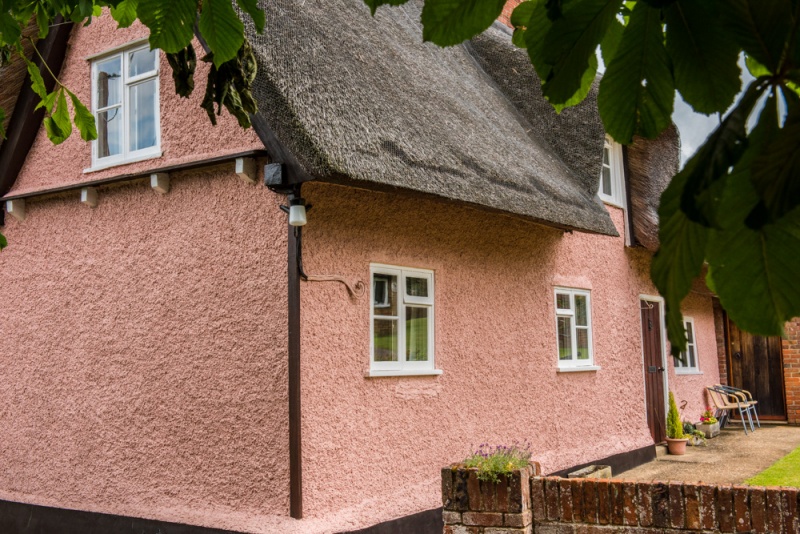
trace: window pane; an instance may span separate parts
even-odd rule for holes
[[[694,368],[696,367],[696,363],[695,350],[694,345],[690,345],[687,347],[688,351],[688,358],[687,363],[689,368]]]
[[[428,361],[428,308],[414,307],[406,306],[406,361]]]
[[[132,77],[147,73],[155,70],[156,66],[155,62],[156,56],[155,51],[151,51],[145,48],[130,52],[128,52],[128,76]]]
[[[683,363],[682,363],[681,359],[685,359],[686,356],[685,353],[681,353],[681,357],[680,358],[676,357],[673,357],[674,363],[675,368],[679,368],[683,367]]]
[[[111,105],[115,105],[121,103],[121,56],[117,57],[98,63],[97,68],[97,109],[101,109]]]
[[[608,146],[604,146],[603,155],[603,165],[606,166],[610,165],[610,147]]]
[[[373,313],[377,316],[398,316],[397,299],[397,276],[385,274],[373,274]]]
[[[693,328],[693,326],[691,322],[685,322],[685,324],[687,339],[688,343],[694,343]]]
[[[427,278],[406,277],[406,295],[414,297],[428,297],[428,282]]]
[[[571,326],[571,318],[567,317],[558,317],[558,338],[559,360],[572,360]]]
[[[589,342],[588,329],[584,328],[576,328],[577,352],[577,358],[580,360],[589,360]]]
[[[610,167],[604,166],[602,170],[601,190],[604,195],[612,196],[611,177],[611,171]]]
[[[374,361],[380,362],[391,361],[398,361],[398,320],[394,319],[374,319]]]
[[[569,294],[557,293],[556,298],[557,299],[556,304],[558,309],[564,309],[566,310],[571,309],[570,298]]]
[[[575,320],[577,326],[588,326],[587,309],[587,302],[586,296],[582,295],[575,295],[575,311],[576,315]]]
[[[98,158],[121,154],[121,150],[122,111],[121,107],[120,107],[98,113],[97,120],[98,138],[97,142]]]
[[[131,86],[130,91],[130,152],[156,146],[156,100],[155,96],[156,80],[152,79],[143,83]]]

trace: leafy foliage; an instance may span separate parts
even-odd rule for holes
[[[682,423],[678,409],[672,392],[669,392],[669,401],[667,419],[667,437],[671,439],[684,439],[683,423]]]
[[[499,476],[510,474],[514,471],[528,466],[532,455],[529,444],[520,445],[515,443],[509,446],[502,445],[492,446],[483,443],[468,457],[463,462],[464,467],[477,469],[477,476],[479,480],[495,482],[499,482]]]

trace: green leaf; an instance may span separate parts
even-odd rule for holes
[[[21,31],[19,23],[7,12],[0,12],[0,43],[12,44],[19,40],[21,35]]]
[[[0,235],[0,250],[4,249],[8,244],[7,240],[3,234],[1,232]]]
[[[192,41],[194,23],[197,10],[197,0],[139,0],[137,11],[140,21],[151,30],[149,41],[151,48],[159,48],[166,52],[171,53],[177,52],[188,45]]]
[[[44,6],[45,5],[38,4],[36,10],[36,20],[39,31],[38,35],[40,40],[46,38],[49,33],[50,16],[48,14]]]
[[[659,11],[650,7],[645,3],[639,1],[634,8],[614,58],[608,66],[600,85],[598,105],[606,132],[621,144],[630,144],[635,133],[647,138],[654,138],[670,125],[675,92],[669,57],[664,46],[663,35]]]
[[[708,0],[700,2],[693,0],[679,0],[665,9],[666,21],[666,48],[672,61],[676,89],[680,92],[684,99],[688,103],[698,112],[706,114],[724,112],[733,102],[741,87],[740,70],[737,62],[739,51],[735,43],[719,20],[715,3]]]
[[[615,19],[609,26],[606,34],[601,42],[601,53],[605,65],[609,65],[616,55],[617,50],[622,39],[622,35],[624,31],[624,25],[619,21]]]
[[[56,90],[54,92],[47,94],[45,98],[41,100],[35,109],[38,109],[44,107],[48,114],[51,114],[54,105],[56,101],[58,95]]]
[[[123,28],[130,27],[137,18],[137,11],[139,0],[124,0],[115,7],[110,7],[110,12],[113,19],[118,23],[118,27]]]
[[[531,0],[527,0],[519,4],[514,10],[513,10],[509,20],[512,26],[516,28],[527,28],[527,27],[536,7],[536,2]]]
[[[792,28],[793,12],[791,0],[727,0],[722,3],[719,12],[727,33],[745,52],[767,68],[771,72],[778,72],[784,49],[787,42]]]
[[[214,54],[213,59],[214,63],[217,67],[235,57],[244,40],[244,26],[233,8],[230,0],[203,0],[203,6],[199,22],[199,30],[211,50]]]
[[[260,34],[263,32],[266,21],[265,12],[259,8],[257,0],[237,0],[239,7],[252,18],[257,32]]]
[[[80,133],[81,137],[84,141],[91,141],[97,139],[97,133],[94,115],[89,110],[77,97],[75,94],[67,90],[73,106],[74,112],[74,122]]]
[[[593,81],[594,71],[590,77],[587,73],[596,62],[596,50],[620,9],[622,0],[579,0],[564,4],[560,18],[552,21],[547,17],[547,10],[542,0],[538,0],[538,4],[534,9],[526,39],[529,55],[543,84],[543,95],[553,104],[564,104],[575,99],[577,93],[588,92],[587,79]]]
[[[720,188],[725,185],[718,183],[726,177],[730,168],[737,163],[747,146],[746,121],[767,86],[758,80],[750,85],[736,107],[726,117],[675,178],[681,177],[685,179],[686,186],[682,194],[681,209],[690,219],[707,227],[718,226],[717,217],[719,209]]]
[[[659,292],[665,299],[667,311],[666,316],[667,329],[673,356],[685,350],[686,340],[680,304],[691,289],[693,279],[699,275],[703,265],[708,234],[708,229],[689,219],[681,209],[681,197],[686,181],[686,175],[677,174],[661,197],[658,213],[659,217],[659,236],[660,246],[651,263],[651,277]]]
[[[505,4],[505,0],[426,0],[421,15],[421,20],[423,27],[423,40],[432,42],[440,46],[449,46],[458,44],[484,31],[499,17]]]
[[[402,5],[408,2],[408,0],[364,0],[364,2],[370,9],[372,15],[374,16],[377,8],[383,5],[397,6]]]
[[[562,103],[551,102],[551,104],[558,113],[569,107],[574,106],[582,102],[586,97],[590,91],[593,83],[595,79],[598,67],[598,61],[596,55],[589,58],[589,65],[582,78],[580,86],[577,92],[564,102]]]
[[[757,78],[764,76],[768,76],[773,75],[765,66],[761,64],[752,57],[748,55],[745,55],[745,63],[747,68],[751,75]]]
[[[71,135],[72,129],[72,125],[69,117],[69,113],[63,89],[58,92],[58,98],[55,110],[51,116],[44,119],[44,123],[47,134],[52,143],[57,145],[63,142]]]
[[[784,128],[779,128],[777,100],[773,95],[767,103],[758,122],[767,121],[765,127],[771,135],[768,142],[763,146],[754,163],[751,173],[751,180],[772,220],[777,220],[800,205],[800,150],[800,109],[796,106],[792,106]]]
[[[31,82],[31,88],[43,100],[47,98],[48,93],[42,76],[39,67],[31,61],[26,59],[27,69]]]
[[[775,134],[774,103],[768,103],[750,137],[750,145],[729,177],[722,197],[721,228],[710,232],[707,255],[711,268],[709,275],[713,280],[714,288],[729,316],[744,330],[763,335],[781,335],[784,322],[800,314],[800,264],[795,256],[800,248],[800,209],[795,209],[776,222],[754,229],[745,224],[748,213],[760,204],[759,196],[753,185],[752,173],[758,170],[760,154],[771,144]]]

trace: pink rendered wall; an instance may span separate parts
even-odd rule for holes
[[[0,363],[0,499],[257,532],[267,517],[273,523],[288,515],[288,454],[286,342],[286,217],[276,208],[280,199],[263,187],[243,184],[230,165],[205,173],[194,172],[174,175],[170,192],[162,197],[141,182],[100,192],[100,205],[92,210],[71,197],[28,203],[28,218],[22,223],[10,220],[4,231],[12,244],[0,254],[0,285],[2,289]]]
[[[648,277],[650,255],[645,251],[625,248],[623,238],[573,234],[466,207],[391,194],[373,193],[331,185],[307,184],[304,194],[314,206],[304,233],[305,268],[309,274],[333,274],[368,283],[370,262],[435,270],[435,361],[444,374],[438,377],[364,378],[369,365],[369,298],[351,299],[337,283],[308,282],[302,285],[304,481],[305,509],[312,520],[324,520],[333,531],[358,527],[441,505],[438,468],[464,458],[472,447],[486,441],[497,444],[529,440],[536,459],[549,472],[652,444],[645,417],[639,294],[657,294]],[[558,285],[592,290],[593,346],[598,372],[558,373],[553,288]],[[692,296],[686,306],[696,321],[703,376],[675,376],[670,371],[669,384],[678,397],[689,399],[692,414],[703,408],[699,388],[716,373],[713,320],[710,299]],[[618,229],[623,232],[622,211],[609,207]]]
[[[213,128],[204,110],[199,107],[204,91],[209,65],[198,60],[195,89],[189,100],[176,95],[169,65],[165,55],[160,53],[160,79],[161,157],[95,172],[84,173],[91,165],[91,152],[89,144],[81,140],[78,130],[74,130],[71,137],[60,145],[54,147],[47,137],[45,131],[41,129],[11,193],[18,194],[45,188],[88,181],[232,153],[264,148],[253,130],[243,130],[227,112],[218,118],[218,125]],[[66,58],[58,78],[87,105],[91,106],[91,63],[86,58],[147,36],[147,29],[138,22],[128,29],[117,29],[114,20],[107,14],[93,20],[90,26],[73,29]],[[205,54],[196,45],[198,58]]]
[[[9,247],[0,254],[0,285],[4,294],[0,310],[0,465],[0,499],[257,532],[272,532],[266,525],[288,520],[288,446],[286,352],[286,217],[276,208],[281,199],[263,187],[243,184],[230,163],[212,169],[171,174],[171,190],[165,197],[154,193],[144,181],[100,189],[99,205],[93,209],[79,204],[77,192],[28,202],[25,222],[6,217]],[[161,158],[84,174],[91,163],[90,148],[76,132],[63,145],[53,146],[41,130],[12,193],[20,193],[264,147],[252,130],[243,131],[229,115],[222,116],[213,128],[200,106],[207,67],[199,62],[195,94],[188,100],[176,97],[168,63],[160,56]],[[106,15],[74,31],[60,79],[86,103],[90,103],[90,63],[84,58],[146,35],[141,26],[119,31]]]

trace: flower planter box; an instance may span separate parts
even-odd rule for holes
[[[720,424],[721,423],[717,422],[712,424],[708,424],[698,423],[695,425],[696,429],[704,433],[705,437],[708,439],[715,437],[720,434]]]
[[[456,464],[442,469],[442,492],[444,532],[461,532],[466,527],[499,527],[509,534],[530,534],[532,530],[532,514],[529,508],[530,496],[530,478],[540,474],[540,467],[538,463],[533,463],[526,468],[515,471],[508,475],[501,475],[497,482],[478,480],[477,469],[467,469]]]

